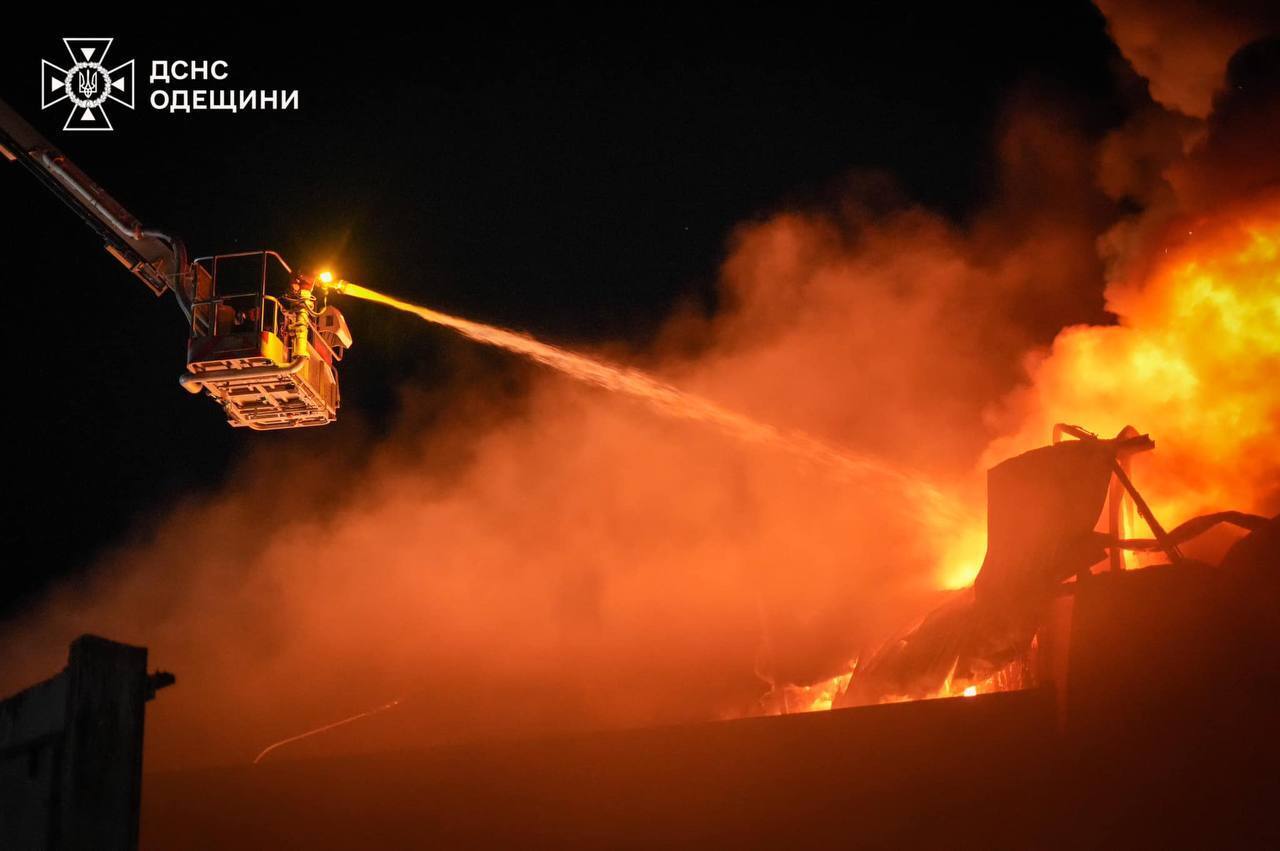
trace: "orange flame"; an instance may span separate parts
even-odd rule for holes
[[[1027,413],[1019,431],[991,447],[987,458],[994,461],[1042,443],[1053,421],[1083,422],[1098,433],[1113,434],[1129,423],[1153,431],[1159,449],[1137,461],[1138,482],[1158,518],[1171,525],[1199,512],[1228,508],[1273,512],[1280,492],[1280,465],[1277,461],[1277,428],[1280,424],[1280,197],[1270,196],[1247,208],[1234,209],[1185,229],[1168,245],[1152,273],[1140,284],[1117,282],[1108,289],[1108,305],[1121,321],[1114,327],[1069,327],[1058,336],[1049,355],[1031,368],[1032,386],[1018,401]]]
[[[1228,508],[1274,514],[1280,498],[1280,286],[1280,199],[1279,195],[1178,233],[1144,283],[1114,284],[1108,291],[1109,304],[1120,320],[1116,326],[1076,326],[1060,332],[1049,353],[1031,367],[1032,386],[1016,400],[1027,413],[1019,429],[987,450],[987,464],[1044,444],[1055,422],[1078,421],[1107,436],[1129,423],[1152,428],[1161,449],[1140,461],[1139,485],[1158,518],[1170,526],[1199,513]],[[958,589],[971,585],[982,563],[986,544],[985,525],[976,519],[944,541],[936,579],[942,589]],[[984,683],[945,683],[937,697],[974,695],[1009,687],[997,677]],[[1123,537],[1143,537],[1151,534],[1137,518],[1131,500],[1123,500],[1119,528]],[[834,680],[804,688],[790,686],[784,693],[792,702],[823,694]],[[1125,568],[1139,566],[1137,553],[1123,553]],[[831,703],[818,697],[807,708],[829,708]]]
[[[1280,471],[1275,450],[1280,419],[1280,198],[1269,197],[1251,206],[1230,211],[1176,233],[1145,281],[1114,283],[1108,290],[1108,305],[1120,320],[1115,326],[1076,326],[1062,331],[1048,352],[1030,366],[1031,385],[1014,399],[1010,409],[1024,418],[1012,435],[993,443],[985,455],[984,466],[1044,444],[1055,422],[1076,422],[1109,437],[1129,423],[1153,431],[1159,450],[1136,460],[1138,483],[1157,517],[1169,526],[1200,513],[1227,508],[1273,513],[1280,493]],[[985,527],[976,521],[946,543],[938,572],[939,586],[950,589],[968,586],[979,570],[985,549]],[[1142,537],[1149,534],[1126,499],[1121,515],[1122,535]],[[1125,567],[1137,566],[1138,556],[1125,552]]]

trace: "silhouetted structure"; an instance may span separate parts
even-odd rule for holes
[[[147,650],[85,634],[72,643],[67,666],[61,673],[0,702],[0,848],[27,851],[128,851],[137,847],[142,768],[142,750],[145,704],[159,689],[175,681],[169,673],[146,674]]]
[[[1153,450],[1155,441],[1129,426],[1112,439],[1103,439],[1075,425],[1055,425],[1053,443],[1008,459],[988,470],[987,551],[973,586],[930,613],[911,632],[880,647],[860,668],[838,705],[853,706],[879,702],[887,698],[920,698],[936,696],[950,684],[953,691],[990,681],[996,674],[1009,673],[1015,680],[1032,682],[1050,675],[1043,667],[1054,660],[1030,658],[1034,640],[1047,632],[1061,598],[1074,596],[1093,578],[1091,567],[1108,561],[1112,573],[1123,571],[1123,550],[1158,551],[1174,566],[1186,563],[1178,545],[1222,522],[1253,530],[1266,523],[1266,518],[1230,510],[1194,518],[1167,533],[1129,477],[1129,460],[1133,454]],[[1127,499],[1151,531],[1152,538],[1126,538],[1121,517]],[[1107,519],[1104,532],[1095,529],[1103,515]]]

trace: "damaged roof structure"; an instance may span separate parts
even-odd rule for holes
[[[1112,439],[1103,439],[1077,426],[1061,424],[1054,429],[1054,443],[1005,460],[988,472],[987,552],[973,586],[934,611],[905,636],[889,642],[859,668],[840,704],[848,706],[879,702],[888,698],[921,698],[989,680],[1014,666],[1016,679],[1045,677],[1030,657],[1055,599],[1073,593],[1094,576],[1090,567],[1107,562],[1112,572],[1124,570],[1123,551],[1158,551],[1170,566],[1187,562],[1177,546],[1223,522],[1254,532],[1268,525],[1265,517],[1230,510],[1192,518],[1167,533],[1129,477],[1129,457],[1155,448],[1153,439],[1128,426]],[[1124,537],[1121,516],[1128,498],[1154,537],[1138,539]],[[1105,506],[1106,531],[1096,531]]]
[[[1126,472],[1128,455],[1154,447],[1150,438],[1128,429],[1111,440],[1063,426],[1055,443],[1005,461],[989,471],[989,550],[971,593],[959,595],[856,670],[843,709],[817,713],[356,756],[269,761],[264,765],[149,774],[143,814],[143,847],[406,847],[439,841],[455,848],[510,843],[584,847],[851,845],[855,847],[1073,847],[1102,844],[1182,845],[1211,840],[1223,829],[1263,844],[1280,838],[1272,813],[1275,762],[1280,750],[1271,728],[1280,706],[1280,519],[1230,512],[1197,517],[1166,531],[1147,508]],[[975,683],[1017,664],[1028,667],[1021,687],[965,698],[879,703],[883,699],[931,695],[949,678]],[[1215,566],[1184,557],[1178,546],[1224,521],[1248,530]],[[1120,497],[1132,499],[1151,526],[1152,538],[1124,537]],[[1159,551],[1165,562],[1126,571],[1121,550]]]

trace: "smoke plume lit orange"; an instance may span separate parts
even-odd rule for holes
[[[4,689],[17,689],[59,667],[69,640],[85,630],[145,646],[180,682],[148,711],[148,768],[251,761],[265,746],[364,712],[391,693],[402,697],[397,709],[290,743],[288,758],[365,749],[415,747],[467,738],[828,708],[857,676],[856,662],[968,583],[984,555],[983,474],[987,464],[1048,441],[1052,423],[1066,420],[1108,435],[1130,423],[1152,434],[1159,448],[1136,462],[1135,480],[1166,524],[1206,509],[1279,510],[1280,200],[1249,176],[1277,174],[1274,147],[1235,143],[1263,103],[1253,88],[1248,110],[1232,109],[1229,97],[1203,126],[1144,102],[1132,122],[1100,140],[1075,129],[1068,109],[1025,96],[1009,106],[996,141],[1000,185],[989,205],[958,222],[899,200],[880,177],[855,177],[839,210],[789,210],[736,229],[721,274],[718,314],[673,317],[660,341],[628,362],[661,400],[705,400],[702,421],[761,424],[767,435],[810,435],[815,447],[841,446],[885,469],[917,469],[975,519],[953,523],[878,477],[833,477],[762,440],[726,440],[722,432],[654,414],[647,404],[545,371],[532,376],[515,410],[483,381],[458,391],[428,429],[414,424],[426,390],[404,388],[404,418],[377,446],[333,445],[319,457],[291,457],[277,445],[257,448],[220,493],[193,498],[98,564],[90,581],[63,589],[0,637]],[[277,499],[281,480],[314,501],[300,510]]]
[[[1107,17],[1110,33],[1135,70],[1149,81],[1152,97],[1159,103],[1188,115],[1202,118],[1210,114],[1213,97],[1221,85],[1228,58],[1247,42],[1274,32],[1279,18],[1272,4],[1250,0],[1231,2],[1204,2],[1200,0],[1097,0],[1097,5]]]
[[[635,368],[617,366],[601,359],[585,356],[508,330],[464,319],[404,301],[343,280],[334,287],[346,295],[380,303],[417,316],[425,321],[453,329],[478,342],[522,355],[586,384],[639,399],[658,412],[679,419],[689,420],[714,427],[733,439],[766,446],[823,468],[826,473],[848,478],[873,477],[908,499],[908,508],[923,514],[925,522],[940,516],[953,523],[966,513],[926,480],[890,462],[828,444],[800,431],[788,432],[731,411],[711,401],[681,390]]]
[[[1120,319],[1115,327],[1072,327],[1061,332],[1047,356],[1035,358],[1030,368],[1032,383],[1010,403],[1021,425],[1015,434],[995,442],[986,456],[990,462],[1040,444],[1053,422],[1076,420],[1110,436],[1129,423],[1153,431],[1159,450],[1141,459],[1139,475],[1155,512],[1173,523],[1198,513],[1230,507],[1267,514],[1280,508],[1280,464],[1276,453],[1280,422],[1280,195],[1270,192],[1187,224],[1172,234],[1152,274],[1142,282],[1119,282],[1108,288],[1108,305]]]

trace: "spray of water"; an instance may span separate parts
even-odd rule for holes
[[[347,295],[383,304],[415,315],[428,322],[448,327],[475,341],[519,354],[585,383],[637,398],[664,415],[703,423],[744,442],[768,446],[851,479],[874,477],[890,482],[934,518],[961,519],[964,515],[963,509],[924,478],[870,456],[835,446],[799,431],[780,429],[727,409],[714,402],[682,390],[634,368],[615,365],[536,340],[528,335],[453,316],[404,301],[343,280],[331,288]]]

